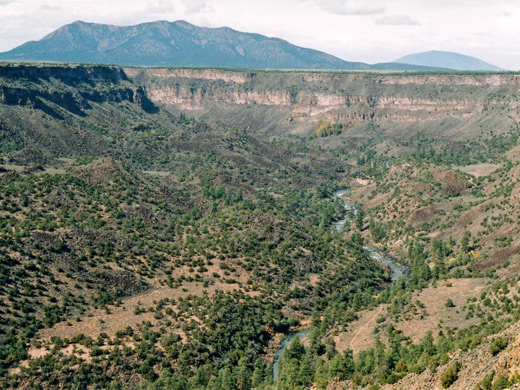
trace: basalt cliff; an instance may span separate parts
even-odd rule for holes
[[[520,75],[508,73],[502,74],[410,74],[406,73],[384,74],[325,72],[246,72],[206,69],[125,69],[126,75],[145,87],[151,100],[158,104],[163,104],[178,111],[186,111],[198,117],[211,121],[220,121],[231,126],[241,126],[269,132],[282,131],[304,135],[315,129],[319,121],[346,122],[354,124],[354,130],[365,130],[367,124],[384,126],[395,135],[423,129],[433,133],[437,130],[444,135],[461,139],[474,136],[474,132],[491,129],[500,132],[500,128],[508,128],[510,124],[519,119],[518,111],[520,86]]]

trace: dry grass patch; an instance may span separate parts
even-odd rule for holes
[[[386,305],[381,305],[371,310],[368,310],[358,313],[359,319],[355,321],[349,326],[349,330],[345,332],[340,332],[338,335],[334,336],[334,341],[339,352],[342,352],[347,349],[351,349],[354,353],[355,356],[361,351],[371,348],[374,344],[375,340],[375,336],[373,332],[377,322],[377,317],[386,315]]]
[[[217,282],[213,285],[204,288],[200,282],[191,282],[189,283],[184,283],[182,288],[173,288],[163,287],[154,289],[144,294],[135,296],[127,299],[118,307],[110,307],[108,312],[103,309],[97,309],[92,311],[78,321],[72,319],[68,322],[62,322],[55,325],[51,328],[42,330],[39,334],[41,339],[48,340],[55,336],[63,338],[71,338],[81,333],[96,339],[100,333],[104,332],[110,337],[114,337],[117,331],[122,330],[129,326],[133,328],[145,321],[149,321],[154,325],[158,325],[163,319],[155,319],[155,313],[147,310],[139,314],[135,314],[135,308],[147,309],[155,306],[156,303],[163,299],[175,299],[184,298],[190,295],[201,296],[206,292],[211,297],[217,290],[224,291],[233,291],[240,287],[236,284],[230,284]]]
[[[472,175],[476,177],[485,176],[489,175],[498,169],[501,166],[497,164],[483,163],[474,164],[465,166],[453,166],[452,168]]]
[[[440,282],[436,288],[431,286],[419,293],[415,293],[412,302],[419,301],[425,306],[420,312],[405,321],[396,323],[396,328],[401,330],[405,336],[409,337],[414,342],[420,341],[428,331],[433,331],[436,335],[440,329],[448,327],[453,328],[463,328],[479,322],[479,318],[477,317],[466,319],[466,311],[462,310],[462,307],[467,304],[469,298],[478,297],[485,288],[485,285],[488,279],[480,278],[476,279],[452,279]],[[447,307],[448,298],[452,300],[454,307]]]

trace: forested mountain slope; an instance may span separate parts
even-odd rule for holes
[[[520,229],[518,222],[518,75],[446,74],[389,75],[293,72],[235,72],[219,70],[139,70],[105,66],[11,65],[0,66],[0,366],[1,388],[297,389],[388,388],[504,388],[518,381],[517,349]],[[281,358],[279,380],[273,383],[273,354],[286,334],[310,326],[310,332],[301,344],[296,339]],[[366,253],[367,245],[403,264],[411,273],[394,283],[388,271]],[[345,227],[340,234],[331,225],[346,215],[343,203],[332,196],[337,189],[350,187]]]
[[[198,27],[185,21],[177,21],[173,22],[161,21],[140,24],[133,26],[116,26],[78,21],[62,27],[38,41],[30,41],[8,52],[0,53],[0,60],[69,62],[84,63],[100,63],[137,66],[201,66],[243,68],[298,69],[366,69],[369,65],[359,62],[348,62],[323,52],[296,46],[282,39],[268,37],[258,34],[240,32],[227,27],[215,28]]]
[[[365,63],[346,61],[324,52],[294,45],[282,39],[254,33],[241,32],[228,27],[210,28],[197,26],[182,20],[171,22],[162,20],[130,26],[118,26],[78,21],[61,27],[37,41],[29,41],[9,51],[0,53],[0,60],[9,61],[40,61],[70,63],[113,64],[131,66],[220,67],[254,69],[358,69],[429,70],[439,70],[439,68],[419,65],[402,64],[393,62],[371,65]]]
[[[45,387],[122,386],[134,388],[143,381],[192,381],[200,374],[217,380],[255,373],[258,384],[271,381],[269,349],[275,335],[340,299],[350,306],[355,296],[361,305],[388,281],[387,273],[365,256],[359,242],[331,234],[329,225],[342,209],[328,198],[336,180],[346,176],[338,161],[316,149],[264,142],[247,131],[208,126],[202,122],[168,113],[151,104],[142,88],[128,80],[120,69],[107,67],[3,66],[1,83],[2,191],[2,277],[1,336],[2,386],[27,387],[33,382]]]

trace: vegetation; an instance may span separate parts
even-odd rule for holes
[[[374,123],[360,140],[351,124],[322,122],[312,138],[277,134],[273,139],[255,131],[195,119],[188,114],[155,107],[134,82],[122,77],[117,68],[93,69],[92,76],[73,77],[57,71],[53,77],[16,73],[1,79],[1,86],[17,99],[0,107],[0,388],[33,388],[250,389],[325,389],[329,383],[343,382],[370,388],[396,383],[411,373],[437,375],[444,387],[452,386],[466,365],[449,359],[453,352],[482,348],[491,359],[506,353],[512,337],[503,332],[520,321],[520,277],[514,255],[519,232],[516,187],[518,163],[505,155],[518,141],[518,127],[467,141],[451,141],[419,133],[386,140]],[[463,301],[453,294],[438,303],[438,318],[432,321],[429,304],[418,297],[421,292],[450,287],[461,279],[480,283],[477,294]],[[335,343],[335,337],[350,331],[363,311],[383,308],[370,324],[372,343],[357,351]],[[279,379],[273,383],[273,354],[279,339],[310,322],[308,341],[295,338],[279,360]],[[476,389],[500,389],[519,381],[499,370],[479,379]],[[405,276],[392,281],[390,270],[368,257],[367,244],[400,264]],[[493,173],[476,177],[451,166],[478,163],[493,165]],[[352,187],[349,212],[333,193],[355,179],[364,184]],[[434,323],[413,340],[405,328],[407,322]],[[341,234],[331,230],[333,223],[345,217],[347,221]],[[450,315],[461,319],[456,325],[446,325]]]
[[[315,132],[311,137],[311,139],[320,138],[339,135],[348,129],[351,125],[343,123],[332,123],[324,121],[319,123],[318,127]]]
[[[461,368],[461,364],[457,361],[452,365],[442,374],[441,379],[441,383],[444,388],[447,388],[451,386],[458,378],[458,374]]]
[[[501,337],[496,337],[498,338],[493,339],[490,345],[490,353],[494,356],[495,356],[501,351],[507,347],[508,343],[508,341]]]

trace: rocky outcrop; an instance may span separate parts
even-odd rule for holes
[[[208,80],[222,80],[226,82],[243,83],[250,80],[254,77],[255,73],[238,72],[216,69],[195,69],[183,68],[175,69],[153,68],[147,70],[147,74],[148,74],[161,79],[175,77]],[[136,68],[128,68],[124,70],[128,76],[135,77],[140,74],[141,70]]]
[[[102,81],[104,82],[117,83],[128,80],[125,72],[120,67],[101,65],[39,65],[17,64],[8,64],[0,66],[0,78],[9,79],[23,79],[31,81],[42,80],[58,80],[66,84],[70,85],[87,82],[94,83]]]
[[[78,116],[85,116],[85,110],[91,109],[91,103],[101,103],[108,102],[117,103],[128,101],[140,106],[147,112],[152,113],[157,111],[155,105],[149,100],[143,87],[134,85],[129,81],[121,68],[108,66],[93,66],[87,65],[65,66],[11,65],[0,65],[0,104],[14,106],[22,106],[38,109],[57,119],[64,119],[62,109]],[[58,83],[62,85],[57,88]]]
[[[461,126],[466,122],[476,122],[492,113],[515,120],[520,119],[519,108],[520,75],[510,74],[383,74],[324,72],[244,72],[209,69],[125,69],[126,74],[138,83],[146,87],[150,98],[155,103],[169,105],[181,110],[215,114],[219,111],[251,109],[278,110],[284,113],[286,122],[293,127],[311,121],[326,120],[336,122],[400,122],[408,126],[410,122],[439,121],[456,121]]]

